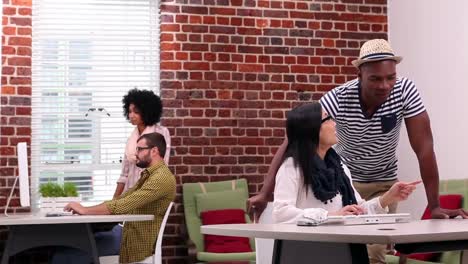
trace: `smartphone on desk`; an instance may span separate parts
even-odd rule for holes
[[[68,212],[65,211],[61,212],[47,212],[45,216],[48,217],[54,217],[69,216],[73,216],[73,213],[72,212]]]
[[[299,226],[317,226],[321,224],[320,222],[313,221],[305,219],[301,219],[297,221],[296,225]]]

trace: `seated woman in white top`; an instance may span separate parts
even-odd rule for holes
[[[295,223],[304,216],[320,222],[326,220],[329,215],[350,215],[387,213],[386,207],[391,203],[407,199],[419,182],[407,183],[399,182],[394,184],[391,189],[381,196],[365,202],[351,184],[350,172],[341,161],[339,156],[332,147],[337,142],[335,122],[327,113],[323,111],[319,103],[311,103],[297,107],[287,114],[287,130],[288,144],[284,160],[277,173],[274,193],[273,212],[273,218],[276,223]]]

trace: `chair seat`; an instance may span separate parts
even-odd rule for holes
[[[168,207],[162,220],[162,221],[155,244],[155,250],[153,255],[148,257],[141,261],[140,261],[136,263],[149,264],[161,264],[162,262],[162,248],[161,250],[162,244],[163,236],[166,224],[172,207],[174,203],[175,202],[170,202],[169,206]],[[119,264],[119,257],[118,255],[114,255],[112,256],[101,256],[99,259],[101,264]]]
[[[446,251],[448,252],[443,252],[441,258],[439,262],[435,262],[423,261],[411,259],[407,259],[407,264],[442,264],[440,263],[447,264],[459,264],[460,262],[461,252],[459,251]],[[386,263],[389,264],[398,264],[399,262],[399,258],[398,256],[390,255],[386,255]]]
[[[398,256],[390,255],[386,255],[385,258],[386,263],[389,264],[398,264],[399,262],[399,258]],[[408,258],[406,263],[409,264],[441,264],[438,262],[423,261],[419,260],[411,259]]]
[[[101,264],[119,264],[119,256],[117,255],[114,255],[110,256],[103,256],[99,257],[99,259]],[[147,264],[153,263],[153,259],[154,255],[147,258],[142,261],[138,262],[139,263],[149,263]]]
[[[197,258],[199,261],[210,262],[234,261],[255,261],[256,257],[256,256],[255,252],[235,253],[220,253],[202,252],[198,252],[197,254]]]

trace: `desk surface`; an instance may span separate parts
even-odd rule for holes
[[[15,214],[8,217],[4,216],[0,216],[0,226],[23,225],[48,224],[60,224],[83,223],[89,223],[112,222],[135,221],[148,221],[154,219],[154,215],[78,215],[68,216],[50,217],[46,217],[42,215],[24,214]]]
[[[411,243],[462,240],[468,240],[468,220],[460,219],[449,219],[445,220],[432,220],[414,221],[406,223],[370,225],[335,225],[309,226],[305,227],[292,224],[238,224],[201,226],[202,233],[207,234],[250,237],[279,239],[284,240],[297,240],[323,242],[366,243],[377,243],[381,244],[398,243]]]

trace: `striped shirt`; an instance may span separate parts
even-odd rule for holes
[[[174,176],[165,164],[161,161],[143,171],[139,180],[134,186],[118,198],[105,202],[106,205],[112,214],[154,214],[154,220],[150,221],[144,221],[126,222],[123,229],[120,251],[119,263],[128,263],[141,261],[152,255],[155,247],[155,242],[166,210],[170,203],[174,200],[176,192],[176,181]]]
[[[413,117],[424,112],[425,108],[414,84],[411,80],[404,78],[397,78],[395,85],[386,101],[378,108],[372,117],[366,117],[362,111],[360,99],[360,88],[358,79],[350,81],[326,93],[320,100],[321,104],[325,111],[336,120],[338,142],[334,147],[350,170],[353,180],[360,182],[385,181],[397,179],[397,164],[396,149],[399,139],[400,129],[403,119]]]

